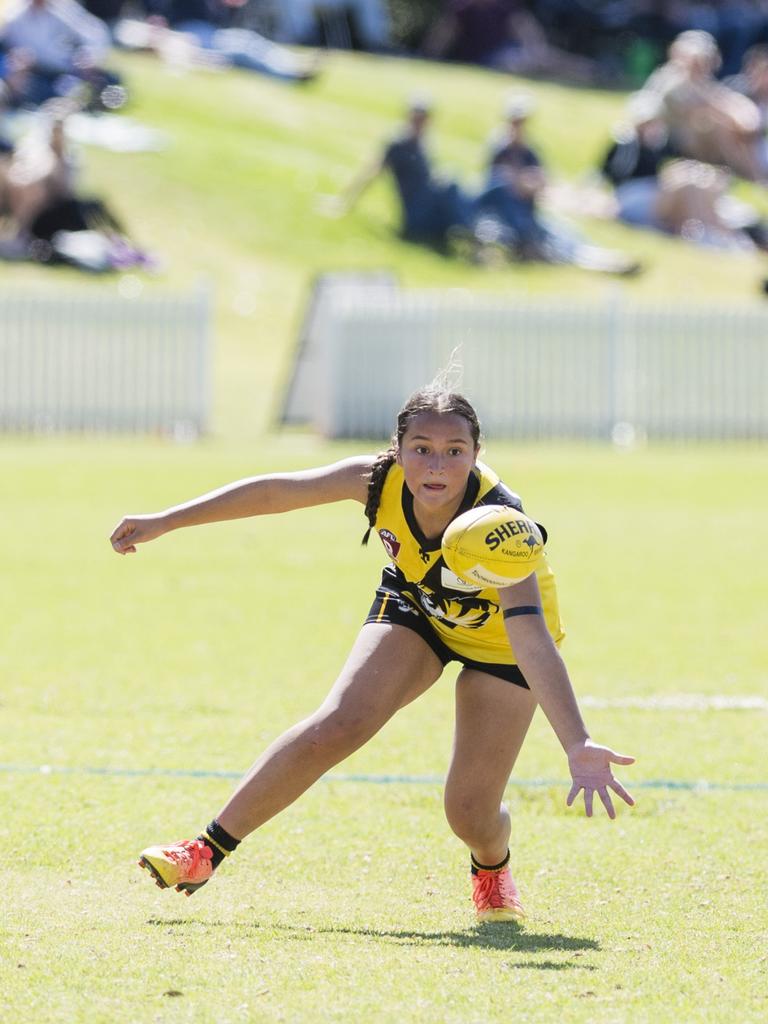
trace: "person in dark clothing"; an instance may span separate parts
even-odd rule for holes
[[[421,100],[411,104],[405,130],[388,145],[381,156],[361,171],[338,197],[332,197],[321,205],[322,212],[338,216],[348,212],[372,181],[387,168],[392,173],[402,208],[403,236],[411,240],[444,247],[451,242],[459,249],[469,245],[469,253],[474,260],[483,261],[498,253],[514,260],[521,258],[578,265],[584,269],[623,274],[636,272],[637,263],[623,254],[589,245],[569,233],[546,226],[536,211],[535,199],[544,183],[544,173],[537,156],[523,141],[522,126],[530,109],[530,98],[517,96],[511,100],[509,135],[496,147],[487,185],[479,194],[471,195],[454,182],[441,180],[432,173],[423,140],[430,113],[428,104]]]
[[[494,217],[512,230],[511,242],[522,258],[540,258],[546,248],[547,234],[537,215],[536,200],[546,183],[546,176],[539,157],[525,141],[525,126],[533,107],[533,100],[525,94],[516,94],[507,101],[505,130],[491,141],[486,186],[478,201],[483,214]]]
[[[618,217],[629,224],[669,231],[659,212],[661,185],[659,177],[662,165],[675,155],[669,142],[662,115],[661,103],[652,95],[640,93],[635,96],[628,106],[628,121],[620,126],[602,162],[601,172],[613,187],[618,206]]]
[[[339,197],[335,197],[325,204],[324,212],[340,216],[349,211],[372,182],[385,170],[389,170],[394,180],[401,206],[402,234],[406,239],[441,246],[445,245],[452,231],[471,231],[474,215],[473,199],[455,182],[442,180],[432,172],[424,140],[431,113],[429,101],[420,98],[412,101],[409,107],[405,127],[385,148],[382,154],[361,170]]]
[[[623,253],[590,244],[569,226],[550,222],[539,210],[539,201],[547,184],[547,174],[537,153],[526,141],[527,121],[534,107],[533,98],[525,94],[514,94],[507,100],[505,129],[493,141],[490,149],[486,187],[476,201],[478,216],[486,221],[488,232],[495,224],[499,242],[506,245],[518,259],[574,265],[587,270],[630,275],[640,269],[636,261]]]

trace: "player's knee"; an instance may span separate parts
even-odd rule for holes
[[[446,792],[444,806],[447,821],[454,833],[470,846],[481,845],[495,836],[499,829],[500,806],[490,804],[480,796],[467,793],[456,793]]]
[[[445,815],[449,825],[459,838],[465,838],[465,834],[475,831],[480,817],[477,807],[468,795],[446,792],[444,802]]]

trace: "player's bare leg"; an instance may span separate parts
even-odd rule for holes
[[[237,846],[240,840],[294,801],[322,775],[370,739],[398,709],[412,701],[432,685],[443,671],[440,661],[421,637],[403,626],[385,624],[364,624],[340,675],[323,704],[311,716],[284,732],[257,760],[222,810],[198,838],[144,849],[138,864],[150,872],[160,888],[174,887],[188,895],[206,883],[221,860]]]
[[[398,709],[411,702],[430,687],[443,672],[440,661],[424,641],[413,631],[401,626],[371,623],[363,626],[339,677],[321,706],[309,717],[286,731],[257,760],[216,819],[234,837],[241,839],[293,802],[321,776],[373,737]]]
[[[474,895],[479,917],[484,920],[519,919],[523,914],[507,862],[511,829],[509,812],[503,801],[504,791],[532,719],[537,704],[530,691],[481,672],[464,668],[458,677],[456,688],[456,722],[453,752],[445,789],[445,812],[453,831],[467,844],[472,854]],[[477,865],[493,870],[478,872]]]

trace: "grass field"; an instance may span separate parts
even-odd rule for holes
[[[427,85],[442,104],[435,138],[442,161],[470,176],[509,81],[480,72],[350,56],[332,58],[320,84],[303,92],[236,75],[174,77],[146,58],[122,59],[134,85],[133,114],[170,132],[175,144],[164,154],[128,158],[88,152],[89,180],[109,194],[141,239],[167,254],[167,276],[145,287],[184,286],[205,275],[217,294],[217,403],[213,437],[189,448],[154,440],[0,439],[0,713],[3,729],[0,832],[6,853],[0,1000],[5,1017],[43,1024],[264,1021],[417,1022],[761,1022],[768,1019],[768,916],[765,893],[768,716],[764,710],[663,709],[654,698],[767,697],[765,598],[768,481],[764,446],[660,446],[620,453],[603,446],[516,446],[489,441],[487,457],[549,530],[568,634],[564,651],[594,736],[639,759],[621,775],[639,801],[613,823],[565,809],[565,760],[543,719],[535,722],[511,785],[514,870],[531,917],[525,928],[473,926],[466,854],[443,820],[440,783],[451,748],[453,672],[394,720],[381,735],[241,848],[215,881],[190,900],[156,890],[133,863],[142,846],[193,833],[217,811],[238,775],[270,738],[316,705],[334,678],[369,602],[383,552],[360,549],[361,511],[343,505],[172,535],[124,560],[111,553],[106,537],[121,514],[153,510],[243,475],[320,463],[361,448],[266,431],[287,368],[301,301],[315,271],[330,266],[394,266],[406,285],[463,286],[601,297],[617,285],[567,269],[480,270],[398,243],[390,196],[383,182],[344,223],[314,216],[311,196],[337,187],[392,126],[403,96]],[[684,292],[693,301],[756,302],[759,260],[723,258],[603,225],[593,232],[651,258],[647,275],[621,288],[643,302]],[[543,137],[557,172],[574,175],[586,169],[621,98],[539,86]],[[4,278],[18,286],[45,276],[35,268],[3,267]],[[44,277],[72,287],[93,284],[61,272]],[[611,703],[627,696],[647,701],[639,710]],[[543,130],[566,109],[559,134]]]
[[[338,506],[172,535],[130,560],[114,557],[105,539],[124,510],[154,508],[244,473],[334,457],[346,448],[307,452],[291,437],[256,453],[247,448],[55,443],[0,446],[4,517],[1,559],[10,584],[0,592],[3,747],[3,843],[8,853],[0,989],[5,1012],[37,1021],[503,1021],[763,1021],[766,1016],[766,712],[590,709],[593,734],[639,758],[623,775],[639,800],[614,823],[565,810],[564,760],[544,721],[536,722],[514,777],[547,784],[511,787],[515,868],[531,917],[526,927],[473,927],[464,850],[443,822],[440,784],[450,748],[452,705],[450,674],[337,771],[339,776],[422,776],[424,782],[325,781],[243,847],[214,883],[190,900],[157,891],[132,863],[143,844],[195,831],[216,811],[233,783],[229,778],[173,777],[172,770],[242,771],[265,742],[317,703],[340,664],[368,602],[381,552],[357,547],[361,516],[355,507]],[[488,454],[550,529],[569,633],[565,651],[580,694],[597,698],[691,695],[767,696],[762,591],[766,526],[754,512],[767,498],[762,452],[755,449],[654,450],[621,455],[604,449],[492,447]],[[690,791],[669,785],[703,780],[715,788]]]

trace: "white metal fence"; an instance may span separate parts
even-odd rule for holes
[[[162,432],[189,438],[207,430],[210,399],[210,303],[205,290],[187,294],[155,294],[125,297],[113,292],[73,289],[69,291],[0,290],[0,431]]]
[[[458,345],[464,369],[462,389],[476,402],[485,426],[494,436],[617,438],[637,436],[690,439],[768,438],[768,310],[672,306],[664,308],[625,304],[577,305],[560,302],[512,302],[458,292],[406,293],[393,288],[349,289],[331,288],[317,310],[303,355],[312,375],[299,390],[310,396],[304,407],[305,418],[328,436],[384,436],[390,434],[396,411],[410,392],[430,380]]]

